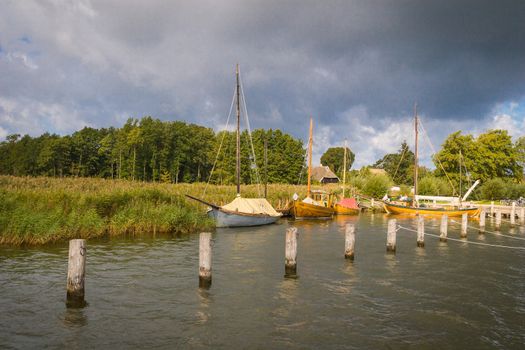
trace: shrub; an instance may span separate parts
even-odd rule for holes
[[[392,181],[390,179],[387,175],[372,175],[366,179],[366,181],[362,190],[367,195],[371,196],[375,198],[380,198],[384,196],[392,185]]]
[[[495,178],[487,181],[482,185],[480,190],[483,198],[489,200],[497,200],[505,198],[507,194],[507,187],[504,181],[500,178]]]

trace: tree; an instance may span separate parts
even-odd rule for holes
[[[388,154],[371,166],[373,167],[385,170],[396,184],[404,184],[409,185],[414,183],[414,167],[415,157],[413,152],[409,148],[405,140],[403,142],[399,150],[397,153]]]
[[[344,155],[345,151],[344,147],[333,147],[328,149],[321,157],[321,163],[323,166],[327,166],[339,176],[342,177],[344,162]],[[349,171],[355,159],[355,154],[346,146],[346,171]]]

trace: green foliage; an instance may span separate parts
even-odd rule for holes
[[[333,148],[329,148],[321,157],[320,161],[323,166],[328,166],[337,175],[342,178],[344,162],[344,157],[345,151],[344,147],[337,147]],[[355,158],[355,155],[347,146],[346,151],[346,171],[350,170]]]
[[[480,179],[484,182],[489,179],[498,177],[505,178],[512,178],[520,181],[523,177],[523,168],[520,164],[522,152],[513,144],[510,136],[506,130],[491,130],[475,138],[471,135],[461,135],[461,130],[450,135],[445,141],[440,151],[435,155],[434,160],[436,167],[436,176],[445,176],[441,168],[440,163],[450,178],[457,184],[459,183],[460,164],[462,164],[462,174],[461,181],[465,183],[469,177],[471,180]]]
[[[388,176],[384,175],[372,175],[367,178],[362,189],[365,194],[375,198],[381,198],[387,193],[389,189],[392,185],[392,182]]]
[[[382,159],[378,160],[372,167],[382,169],[386,171],[396,184],[413,184],[414,180],[413,179],[415,157],[413,152],[409,148],[405,140],[397,153],[389,154],[385,155]]]
[[[446,179],[430,176],[424,176],[418,183],[418,194],[422,195],[445,196],[452,196],[452,189],[450,185]]]
[[[507,192],[506,185],[503,179],[499,178],[495,178],[487,181],[482,185],[480,190],[483,198],[489,200],[496,200],[503,199],[507,196]]]

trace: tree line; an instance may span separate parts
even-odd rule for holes
[[[130,118],[122,128],[102,128],[98,129],[86,127],[70,135],[62,136],[48,133],[35,137],[17,134],[9,135],[0,145],[0,174],[17,176],[92,177],[158,182],[206,182],[216,160],[216,163],[211,182],[215,184],[232,184],[235,180],[235,157],[236,141],[235,132],[224,131],[216,133],[213,129],[180,121],[162,121],[148,116],[140,119]],[[305,164],[305,153],[302,141],[278,130],[267,130],[257,129],[252,132],[254,158],[249,141],[249,135],[245,130],[241,135],[241,183],[253,183],[264,175],[264,144],[266,139],[268,164],[267,171],[268,181],[279,183],[297,183],[299,175]],[[217,157],[218,148],[222,149]]]

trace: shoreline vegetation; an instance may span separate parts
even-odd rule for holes
[[[214,225],[213,221],[207,217],[204,205],[188,200],[184,195],[189,193],[201,197],[206,183],[179,184],[139,182],[93,178],[65,178],[0,176],[0,245],[39,245],[58,242],[76,238],[93,238],[190,233],[213,229]],[[306,194],[306,185],[268,184],[268,199],[274,207],[284,206],[295,192],[301,195]],[[225,204],[235,196],[235,185],[209,185],[205,199],[218,204]],[[248,197],[259,197],[257,185],[245,185],[241,195]],[[261,184],[259,188],[262,194],[264,188]]]

